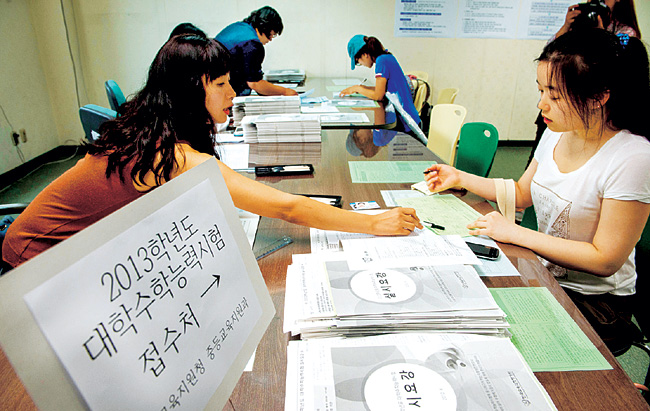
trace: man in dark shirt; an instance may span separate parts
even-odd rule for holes
[[[262,63],[265,57],[264,46],[274,38],[282,33],[283,27],[281,18],[275,9],[266,6],[252,12],[247,18],[242,21],[231,24],[222,30],[215,38],[229,50],[232,56],[230,82],[237,95],[250,95],[251,89],[262,95],[297,95],[296,91],[270,83],[263,79]]]

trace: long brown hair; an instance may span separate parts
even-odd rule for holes
[[[90,154],[108,156],[107,178],[115,171],[124,181],[124,171],[128,164],[134,164],[130,176],[135,184],[144,184],[144,176],[150,171],[154,173],[157,186],[168,180],[177,164],[175,155],[177,145],[182,142],[203,153],[214,155],[212,135],[214,122],[205,105],[206,97],[203,80],[210,81],[229,73],[230,55],[223,45],[213,39],[190,34],[174,36],[161,47],[150,67],[146,84],[135,96],[121,107],[119,116],[114,120],[105,122],[100,128],[101,137],[88,150]]]

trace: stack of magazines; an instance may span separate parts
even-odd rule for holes
[[[248,116],[244,117],[241,124],[245,143],[285,143],[289,142],[294,143],[321,142],[321,132],[320,119],[318,115],[310,114],[266,114],[268,115]]]
[[[351,339],[325,339],[302,341],[290,341],[287,350],[287,374],[285,411],[304,410],[504,410],[522,409],[537,410],[557,410],[550,397],[509,339],[467,334],[397,334]]]
[[[242,120],[246,116],[253,116],[267,114],[292,113],[301,113],[300,107],[301,103],[299,96],[241,96],[233,98],[233,120],[235,126],[239,126]]]
[[[306,78],[305,71],[301,69],[282,69],[280,70],[270,70],[265,73],[264,77],[267,81],[272,82],[299,83],[303,82]]]
[[[351,269],[343,252],[294,255],[293,264],[288,267],[286,281],[284,330],[303,339],[326,337],[354,337],[393,333],[429,332],[436,333],[469,333],[498,336],[510,336],[506,317],[473,267],[461,264],[380,268],[375,267]]]

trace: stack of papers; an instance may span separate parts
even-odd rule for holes
[[[306,77],[304,70],[300,69],[282,69],[278,70],[270,70],[265,73],[264,77],[267,81],[272,82],[280,82],[299,83],[304,81]]]
[[[233,120],[235,126],[239,126],[245,116],[252,116],[268,114],[291,113],[300,113],[301,100],[299,96],[241,96],[233,98]]]
[[[321,144],[307,143],[296,143],[292,144],[278,143],[269,143],[262,146],[254,144],[250,145],[249,156],[249,162],[254,165],[294,164],[305,164],[303,163],[315,164],[319,162],[321,158]]]
[[[412,409],[433,410],[509,410],[514,409],[557,410],[550,397],[509,339],[481,336],[453,334],[403,334],[350,339],[337,339],[298,341],[290,341],[287,351],[287,371],[285,411],[302,410],[408,410]]]
[[[446,265],[351,269],[344,253],[322,253],[320,254],[294,255],[294,263],[288,267],[286,283],[284,330],[305,339],[324,337],[353,337],[393,333],[416,332],[452,332],[505,336],[509,336],[505,313],[500,309],[474,268],[468,265]],[[357,241],[372,242],[371,238]]]
[[[268,115],[250,116],[243,117],[242,125],[245,143],[269,143],[300,142],[321,142],[321,129],[319,116],[314,114],[266,114]]]

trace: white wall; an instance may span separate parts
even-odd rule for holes
[[[0,1],[0,104],[6,113],[7,119],[0,112],[0,173],[10,170],[21,164],[18,152],[11,142],[12,125],[15,131],[25,128],[29,142],[19,145],[27,160],[39,155],[59,145],[59,132],[52,107],[48,85],[40,56],[36,31],[30,15],[30,4],[27,0]]]
[[[359,78],[373,78],[371,69],[361,68],[351,71],[346,50],[347,40],[355,34],[375,35],[396,56],[405,70],[423,70],[428,72],[435,97],[440,88],[455,87],[461,89],[456,102],[468,107],[467,121],[485,121],[493,123],[499,129],[501,140],[530,140],[534,137],[537,96],[534,61],[544,45],[545,41],[476,39],[398,38],[393,36],[394,0],[278,0],[273,2],[250,0],[224,1],[192,0],[63,0],[71,47],[76,64],[80,103],[108,106],[103,84],[106,79],[115,79],[128,97],[143,85],[149,64],[176,24],[186,21],[193,22],[212,37],[228,24],[242,19],[255,9],[268,4],[277,9],[286,25],[283,34],[266,46],[265,69],[284,68],[304,68],[309,76],[349,76]],[[20,146],[29,159],[69,141],[79,141],[83,136],[79,120],[73,70],[60,1],[42,0],[0,0],[0,101],[15,128],[27,128],[29,141]],[[10,140],[4,118],[0,116],[0,174],[20,164]],[[650,0],[636,0],[642,34],[650,38]]]
[[[456,101],[468,108],[467,121],[487,121],[496,125],[503,139],[533,139],[535,128],[533,124],[537,114],[534,59],[546,42],[539,41],[409,38],[393,37],[394,0],[332,0],[328,1],[312,0],[296,1],[280,0],[273,3],[285,22],[284,33],[266,46],[265,69],[291,67],[304,68],[309,76],[349,76],[374,78],[372,69],[361,68],[351,71],[346,46],[350,36],[359,33],[377,36],[397,58],[405,70],[423,70],[429,72],[434,98],[440,88],[457,87],[461,90]],[[268,3],[254,0],[230,2],[189,2],[144,0],[131,7],[125,2],[89,0],[74,0],[86,80],[91,103],[107,104],[102,85],[107,78],[114,78],[128,95],[142,86],[147,67],[157,50],[177,23],[190,20],[213,37],[223,27],[248,15],[250,11]]]

